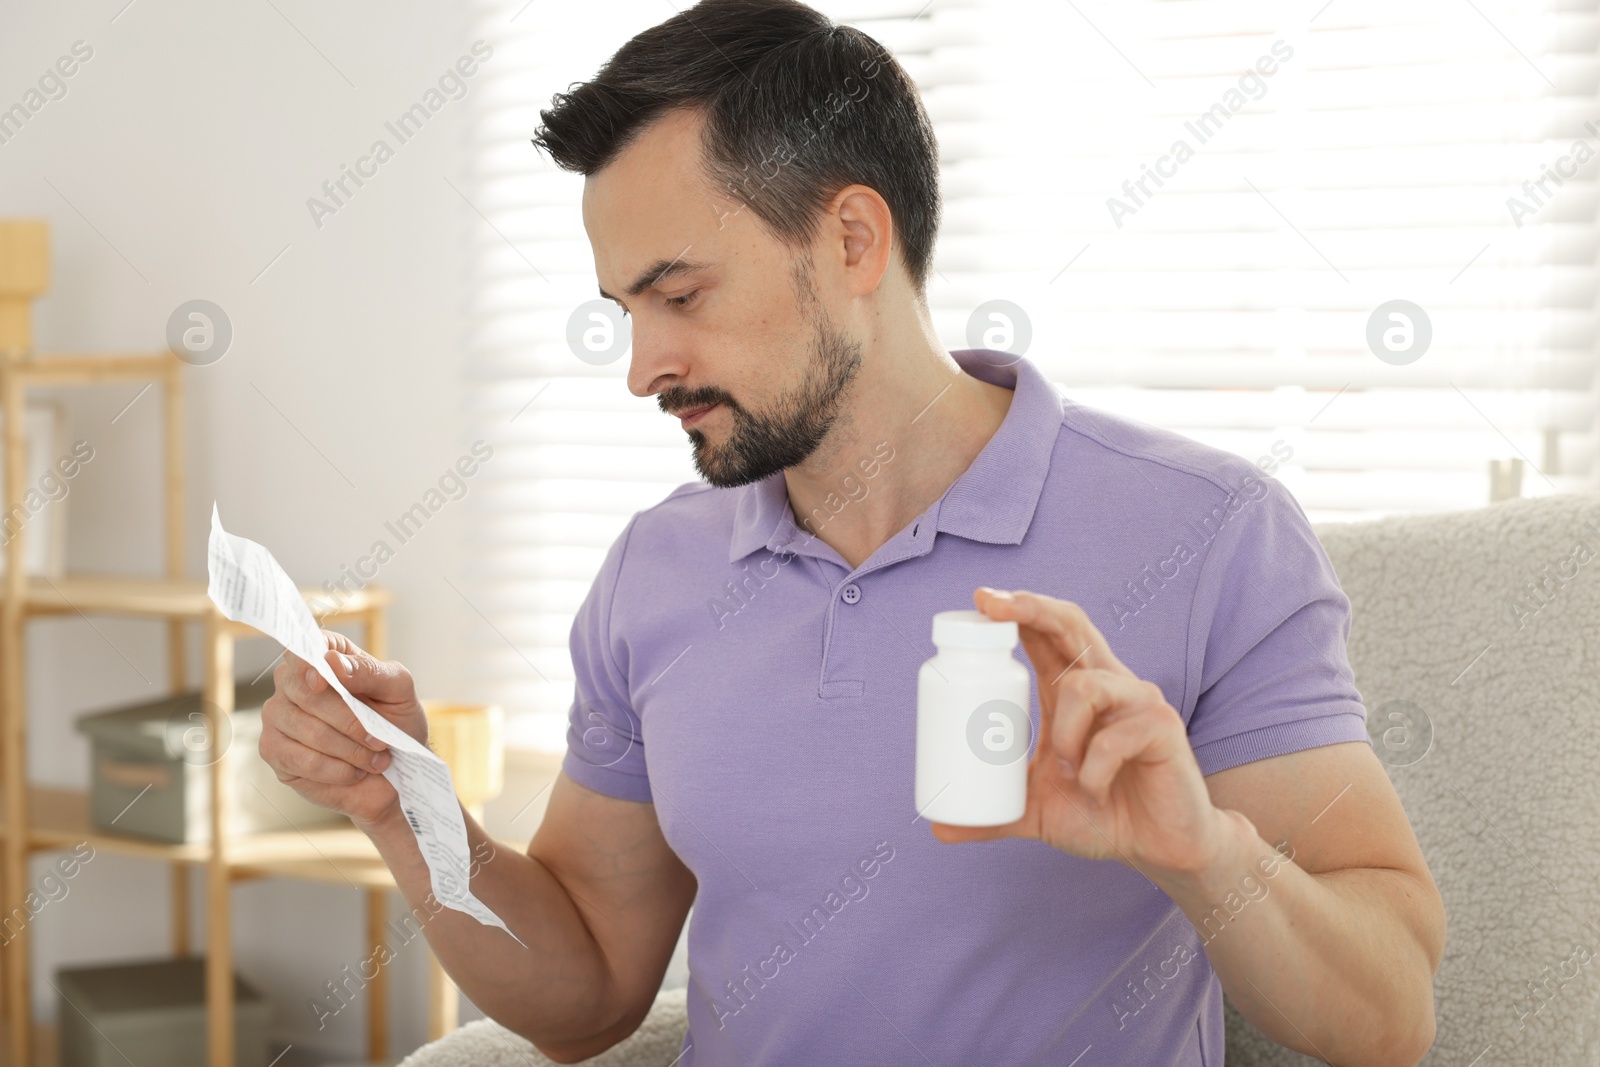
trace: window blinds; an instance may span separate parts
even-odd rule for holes
[[[1233,2],[1229,0],[820,0],[813,6],[882,40],[918,83],[940,140],[944,214],[929,302],[944,346],[1020,349],[1077,402],[1169,428],[1252,459],[1269,455],[1314,522],[1487,504],[1492,460],[1520,460],[1524,495],[1598,487],[1594,227],[1600,144],[1595,12],[1573,2]],[[491,0],[478,6],[479,33],[496,47],[474,98],[472,170],[461,190],[471,272],[467,363],[474,430],[497,448],[473,500],[468,596],[483,615],[471,638],[476,671],[512,717],[514,742],[559,749],[573,690],[567,631],[606,550],[632,515],[696,476],[682,429],[625,387],[626,359],[591,367],[566,347],[568,316],[596,293],[593,262],[579,213],[582,178],[559,171],[528,142],[552,94],[589,77],[627,38],[687,5],[656,0],[609,0],[601,7]]]

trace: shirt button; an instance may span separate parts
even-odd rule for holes
[[[855,604],[860,600],[861,594],[859,587],[856,584],[852,583],[846,585],[841,592],[841,598],[848,604]]]

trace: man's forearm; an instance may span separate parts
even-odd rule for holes
[[[1273,1041],[1343,1067],[1388,1067],[1415,1064],[1432,1042],[1434,1034],[1433,976],[1439,947],[1427,945],[1426,889],[1407,871],[1363,868],[1311,874],[1276,852],[1238,812],[1224,812],[1234,830],[1231,847],[1208,871],[1186,878],[1150,876],[1178,905],[1201,935],[1205,954],[1237,1009]]]
[[[527,949],[498,929],[445,906],[432,896],[429,873],[414,836],[403,818],[367,831],[392,873],[434,953],[457,985],[485,1014],[543,1047],[556,1047],[593,1037],[615,1021],[605,1017],[608,976],[604,956],[568,892],[545,866],[526,854],[496,844],[468,813],[463,812],[473,864],[470,891],[505,922]]]

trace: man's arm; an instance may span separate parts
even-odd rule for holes
[[[1210,866],[1181,879],[1150,873],[1200,931],[1208,959],[1237,1010],[1277,1043],[1340,1065],[1416,1064],[1432,1043],[1435,1028],[1432,983],[1446,941],[1443,903],[1394,789],[1369,745],[1350,741],[1259,760],[1210,775],[1205,779],[1214,806],[1236,817],[1231,841]]]
[[[548,1057],[561,1063],[574,1063],[596,1055],[632,1034],[650,1010],[696,892],[696,880],[664,841],[652,804],[616,800],[575,783],[563,773],[555,781],[546,813],[524,855],[500,846],[464,811],[472,856],[483,857],[470,881],[471,891],[529,947],[525,950],[500,931],[452,909],[441,909],[423,925],[423,934],[453,980],[484,1013],[535,1044]],[[399,813],[381,826],[366,828],[412,908],[429,908],[430,878],[412,832]]]
[[[1041,722],[1022,819],[999,827],[932,826],[936,839],[951,842],[1033,837],[1078,857],[1117,860],[1142,873],[1174,900],[1208,941],[1204,950],[1236,1007],[1274,1040],[1344,1067],[1415,1065],[1434,1038],[1432,983],[1444,942],[1444,909],[1395,794],[1369,745],[1359,742],[1325,745],[1203,776],[1184,721],[1155,683],[1142,680],[1121,662],[1079,605],[1028,591],[995,591],[980,586],[974,601],[991,618],[1015,621],[1038,680]],[[1296,862],[1283,862],[1272,846],[1286,839]]]
[[[597,1054],[634,1032],[651,1007],[697,889],[694,877],[666,844],[652,804],[613,799],[559,775],[541,825],[524,855],[496,845],[471,817],[464,814],[473,864],[469,889],[528,946],[432,899],[428,870],[392,786],[381,775],[391,756],[371,738],[323,679],[291,653],[275,673],[276,691],[264,707],[260,752],[279,777],[314,803],[345,813],[373,840],[446,971],[484,1013],[528,1039],[556,1062],[576,1062]],[[331,665],[347,689],[425,744],[428,730],[410,675],[399,663],[378,661],[337,633],[328,632]]]

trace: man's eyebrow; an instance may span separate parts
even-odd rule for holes
[[[660,259],[648,267],[624,290],[629,297],[636,297],[649,288],[677,276],[703,270],[709,269],[712,264],[680,258],[670,261]],[[601,296],[617,302],[617,298],[600,287],[599,292]]]

